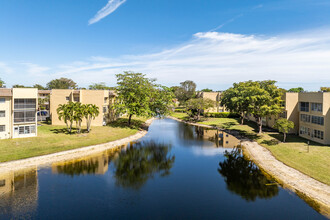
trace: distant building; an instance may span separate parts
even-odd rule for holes
[[[38,90],[35,88],[15,88],[11,89],[0,89],[0,139],[16,138],[27,137],[32,137],[37,135],[37,120],[36,113],[38,102]]]
[[[214,107],[210,108],[204,111],[207,112],[226,112],[226,111],[225,107],[220,104],[221,98],[221,92],[198,92],[197,95],[198,98],[209,99],[210,99],[215,102],[215,103]]]

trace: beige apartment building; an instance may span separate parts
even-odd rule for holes
[[[109,107],[113,103],[115,95],[113,91],[105,90],[81,90],[59,89],[51,90],[50,97],[50,114],[51,120],[53,125],[65,125],[64,121],[59,120],[58,115],[56,110],[60,104],[65,104],[69,102],[79,102],[83,104],[93,104],[99,107],[100,114],[93,120],[92,125],[95,126],[102,126],[107,124],[111,120],[112,114]],[[81,125],[86,126],[86,122],[84,119]]]
[[[329,145],[330,143],[330,92],[311,92],[293,93],[287,92],[283,98],[284,102],[283,104],[285,109],[283,113],[277,116],[273,116],[265,117],[262,120],[264,126],[273,127],[275,123],[278,118],[285,118],[289,120],[294,122],[295,128],[290,131],[290,133],[294,133],[309,140],[311,140],[322,144]],[[256,121],[255,117],[250,114],[246,117],[252,121]]]
[[[37,136],[37,120],[36,113],[38,102],[38,90],[35,88],[15,88],[11,89],[0,89],[0,139],[16,138]]]
[[[226,112],[226,111],[225,107],[220,104],[221,98],[221,92],[198,92],[197,95],[198,98],[209,99],[210,99],[215,102],[215,106],[212,108],[208,108],[210,109],[205,110],[205,112]]]

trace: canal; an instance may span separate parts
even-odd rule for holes
[[[0,219],[321,219],[325,218],[295,194],[282,188],[273,180],[263,174],[255,164],[243,158],[241,150],[237,147],[240,143],[235,137],[222,132],[189,125],[170,119],[161,119],[153,122],[147,135],[136,142],[115,151],[112,150],[76,160],[53,164],[48,167],[42,167],[0,175]]]

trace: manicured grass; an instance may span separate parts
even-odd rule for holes
[[[187,120],[188,119],[188,115],[185,113],[176,112],[172,112],[171,115],[173,117],[183,120]]]
[[[127,126],[127,118],[122,118],[107,126],[97,127],[93,127],[90,133],[73,134],[69,135],[65,126],[55,126],[43,124],[38,127],[38,137],[1,140],[0,143],[0,162],[22,159],[37,156],[49,154],[72,149],[109,142],[127,137],[136,133],[146,119],[144,118],[132,118],[132,126]]]
[[[263,132],[260,136],[258,133],[258,129],[255,123],[246,121],[244,125],[240,125],[238,119],[226,118],[207,118],[199,124],[211,125],[238,131],[243,135],[248,137],[254,140],[271,151],[274,156],[279,160],[288,165],[326,184],[330,185],[330,146],[326,146],[313,142],[310,143],[309,153],[307,151],[307,140],[296,135],[288,135],[286,143],[282,143],[283,135],[277,132]]]

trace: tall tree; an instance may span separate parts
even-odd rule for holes
[[[15,84],[11,87],[16,88],[31,88],[31,87],[18,84]]]
[[[89,86],[89,90],[109,90],[112,88],[107,86],[105,86],[107,85],[103,82],[99,83],[94,83],[90,85]]]
[[[124,72],[124,74],[116,74],[118,87],[117,88],[118,96],[116,100],[115,107],[116,111],[121,113],[125,113],[129,116],[128,122],[129,126],[131,123],[131,119],[133,115],[142,116],[154,116],[156,115],[161,116],[167,113],[166,107],[167,109],[168,103],[173,99],[167,100],[167,98],[171,97],[169,89],[156,84],[154,79],[149,79],[145,77],[145,74],[140,73],[128,72]]]
[[[34,86],[33,84],[33,88],[37,88],[39,90],[45,90],[47,89],[43,86],[39,84],[35,84]]]
[[[262,118],[273,115],[278,115],[283,111],[283,107],[281,106],[283,93],[281,89],[280,89],[275,85],[276,81],[270,80],[261,81],[251,82],[252,86],[249,89],[250,100],[249,111],[256,117],[259,128],[259,133],[262,133]]]
[[[87,131],[90,132],[91,124],[92,120],[93,120],[98,116],[100,112],[99,111],[99,107],[95,106],[97,105],[90,104],[86,104],[84,107],[83,114],[85,116],[87,125]]]
[[[200,116],[203,111],[209,108],[214,107],[216,103],[213,100],[209,99],[198,98],[194,98],[187,101],[186,106],[187,113],[196,120],[200,120]]]
[[[175,91],[175,95],[178,100],[179,101],[181,105],[185,103],[190,99],[195,97],[196,88],[196,84],[192,81],[188,80],[185,81],[180,83],[180,87]]]
[[[287,91],[291,92],[295,92],[299,93],[300,92],[304,92],[304,89],[302,87],[298,87],[296,88],[292,88]]]
[[[288,120],[284,118],[281,118],[277,120],[274,126],[275,128],[279,130],[279,132],[282,132],[283,134],[283,142],[287,141],[286,140],[286,135],[290,130],[294,128],[294,122]]]
[[[221,99],[221,105],[225,106],[228,110],[232,112],[239,113],[241,117],[241,124],[244,124],[244,119],[249,110],[250,101],[251,89],[252,85],[253,87],[253,82],[251,81],[246,81],[248,82],[244,82],[234,83],[232,87],[228,89],[222,94]]]
[[[320,87],[320,91],[325,92],[330,92],[330,87]]]
[[[51,81],[47,83],[47,89],[75,89],[77,88],[77,84],[71,79],[65,78],[61,77],[63,78],[57,79],[51,80]]]
[[[5,87],[5,83],[0,77],[0,88],[1,88]]]

